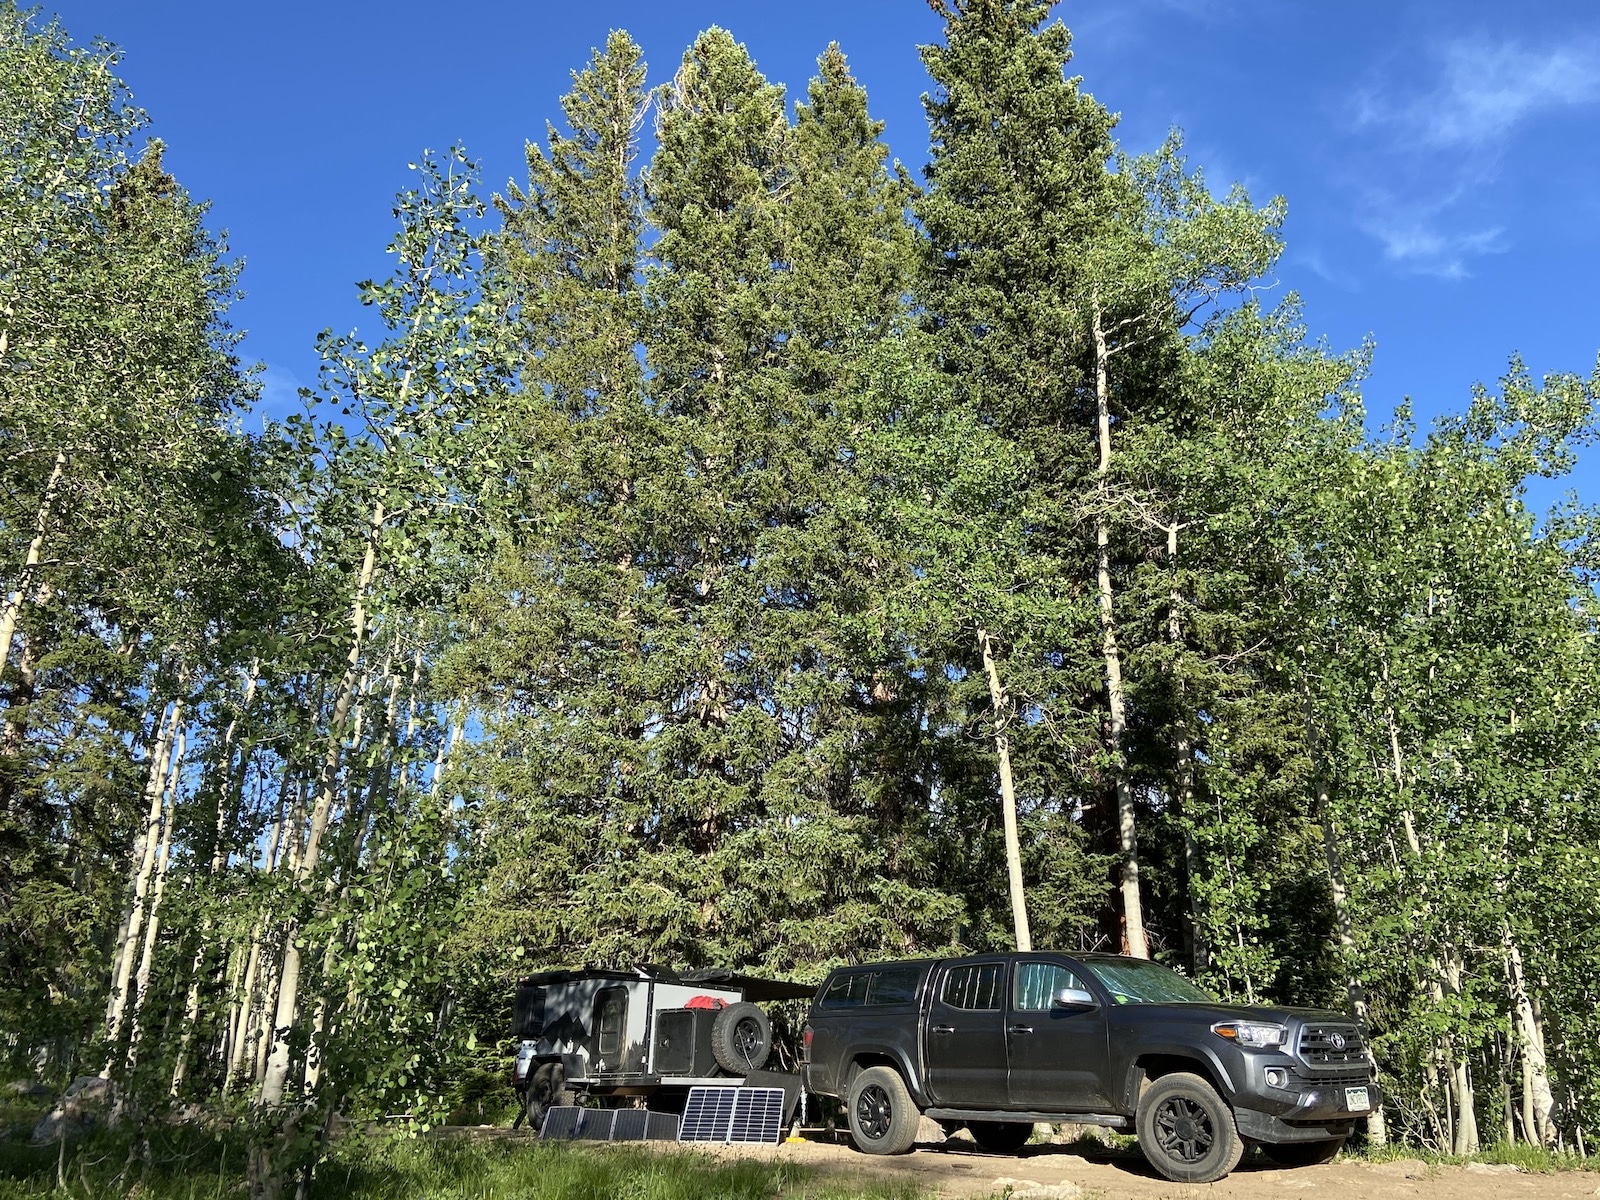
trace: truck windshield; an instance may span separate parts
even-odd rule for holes
[[[1193,983],[1167,968],[1149,961],[1125,960],[1114,962],[1084,962],[1087,969],[1104,985],[1118,1004],[1153,1003],[1216,1003],[1215,998]]]

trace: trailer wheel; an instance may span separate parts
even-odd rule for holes
[[[565,1086],[566,1080],[564,1066],[560,1063],[545,1063],[536,1070],[525,1092],[525,1109],[528,1127],[536,1133],[540,1132],[546,1115],[551,1107],[569,1106],[575,1103],[575,1094]]]
[[[718,1066],[731,1075],[744,1075],[762,1068],[769,1058],[772,1047],[771,1021],[760,1007],[751,1002],[738,1002],[721,1009],[713,1021],[710,1040],[713,1056]]]

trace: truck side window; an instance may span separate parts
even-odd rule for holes
[[[600,991],[596,1004],[596,1021],[598,1032],[596,1052],[601,1056],[621,1053],[627,1003],[627,990],[623,988],[608,988]]]
[[[822,999],[822,1006],[827,1007],[851,1007],[865,1004],[871,973],[858,971],[841,973],[835,977],[829,985]]]
[[[1062,988],[1084,989],[1082,982],[1067,968],[1053,963],[1024,961],[1017,964],[1013,985],[1012,1008],[1016,1011],[1042,1012],[1050,1009],[1052,996]]]
[[[998,1010],[1000,1005],[1003,964],[991,963],[952,968],[946,975],[941,994],[941,1001],[949,1007],[970,1010]]]

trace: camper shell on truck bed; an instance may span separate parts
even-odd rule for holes
[[[517,1054],[512,1080],[530,1124],[538,1128],[549,1107],[591,1099],[600,1103],[638,1098],[652,1107],[674,1108],[692,1086],[760,1080],[798,1093],[798,1078],[790,1074],[788,1084],[770,1079],[769,1064],[792,1070],[794,1059],[763,1004],[811,998],[814,988],[718,968],[681,972],[645,964],[629,970],[597,969],[543,971],[518,980],[513,1016]]]

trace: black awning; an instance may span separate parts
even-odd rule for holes
[[[651,981],[736,988],[741,990],[748,1001],[763,1002],[812,998],[816,991],[816,986],[757,977],[727,968],[714,967],[682,972],[651,964],[641,964],[633,970],[590,968],[542,971],[522,978],[518,981],[520,987],[541,986],[589,980]]]

